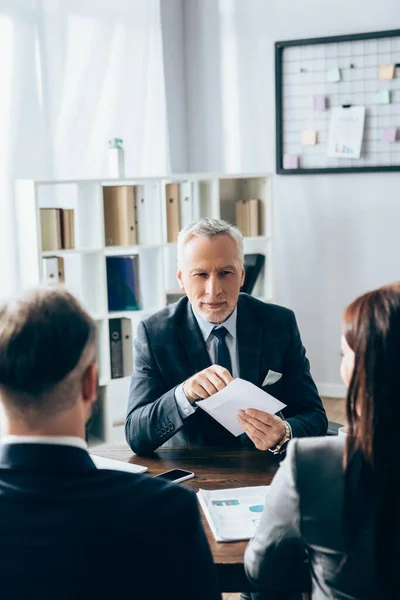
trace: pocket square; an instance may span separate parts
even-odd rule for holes
[[[278,372],[272,371],[274,370],[269,370],[262,384],[262,387],[266,385],[270,385],[276,383],[282,376],[282,374]]]

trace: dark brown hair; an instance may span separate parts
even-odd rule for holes
[[[93,363],[95,348],[96,325],[77,300],[62,287],[50,286],[34,290],[0,307],[0,387],[6,408],[14,409],[24,416],[24,411],[29,410],[46,412],[59,408],[61,403],[67,405],[75,402],[76,377],[68,377],[77,366],[87,347],[94,345],[91,354]],[[77,377],[83,375],[78,372]]]
[[[346,438],[345,461],[345,511],[344,515],[348,549],[350,549],[362,527],[366,527],[365,518],[369,519],[373,526],[375,563],[381,587],[381,598],[400,598],[400,587],[397,574],[399,557],[398,553],[399,543],[397,537],[400,533],[400,449],[399,442],[400,410],[400,283],[394,283],[364,294],[352,302],[344,312],[343,331],[347,343],[354,352],[354,367],[347,395],[347,420],[348,434]],[[366,514],[362,504],[371,506],[370,514]],[[365,493],[371,501],[360,504]]]

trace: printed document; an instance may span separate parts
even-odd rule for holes
[[[246,540],[250,539],[254,534],[260,520],[264,507],[265,499],[269,490],[269,486],[258,486],[254,487],[249,487],[210,491],[200,489],[197,495],[202,508],[216,541],[223,542]]]
[[[205,400],[197,401],[196,405],[200,407],[227,429],[236,437],[244,433],[243,429],[237,418],[238,411],[253,408],[272,414],[276,413],[283,409],[286,405],[253,384],[240,378],[236,378],[223,389]]]
[[[350,106],[348,107],[335,107],[331,109],[331,113],[328,143],[328,150],[327,155],[330,157],[356,159],[360,158],[361,149],[364,129],[365,111],[365,107],[359,106]]]
[[[91,454],[90,456],[94,463],[98,469],[114,470],[135,473],[142,473],[148,470],[148,467],[130,463],[97,456]]]

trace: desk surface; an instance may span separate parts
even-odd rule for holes
[[[264,485],[269,485],[277,469],[279,463],[271,453],[254,450],[240,449],[229,450],[218,448],[161,448],[150,457],[141,457],[133,455],[131,450],[126,445],[110,447],[102,451],[98,449],[92,452],[97,455],[147,466],[149,475],[155,475],[172,468],[182,468],[195,472],[194,478],[180,484],[197,492],[200,487],[204,489],[217,489]],[[203,524],[217,569],[222,591],[231,592],[250,590],[249,584],[245,576],[243,565],[244,552],[248,542],[217,543],[201,510]]]

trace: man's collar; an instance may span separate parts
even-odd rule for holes
[[[196,312],[192,305],[192,310],[194,315],[196,319],[202,334],[205,341],[207,341],[212,331],[216,325],[207,321],[200,316]],[[237,318],[237,305],[234,310],[228,318],[222,323],[217,325],[223,325],[231,336],[236,340]]]
[[[74,436],[34,436],[6,435],[0,439],[1,444],[40,444],[55,445],[70,446],[80,448],[87,451],[87,443],[82,438]]]

